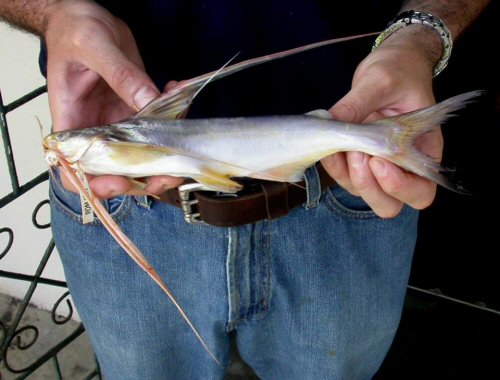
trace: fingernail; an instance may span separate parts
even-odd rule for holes
[[[380,160],[375,159],[370,162],[370,166],[375,176],[380,177],[385,177],[386,175],[386,166],[384,162]]]
[[[158,91],[150,87],[143,87],[135,94],[134,99],[134,103],[135,107],[139,110],[141,109],[158,96]]]
[[[351,166],[355,169],[358,169],[364,166],[366,161],[366,156],[364,153],[358,152],[350,152],[349,155],[349,162]]]

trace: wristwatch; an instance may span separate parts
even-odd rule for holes
[[[411,10],[400,13],[394,20],[390,22],[387,28],[378,36],[373,45],[372,50],[376,49],[381,43],[396,31],[412,24],[418,24],[426,26],[434,30],[440,38],[442,46],[441,56],[433,70],[433,76],[436,77],[447,65],[452,51],[453,43],[451,33],[444,23],[438,18],[430,14],[412,10]]]

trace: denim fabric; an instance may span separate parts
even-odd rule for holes
[[[378,369],[392,341],[400,318],[416,235],[417,212],[407,207],[395,219],[381,220],[359,199],[336,186],[320,194],[314,171],[308,171],[309,204],[295,209],[283,218],[232,228],[186,225],[179,209],[153,200],[148,206],[127,195],[104,203],[125,232],[139,247],[169,287],[222,365],[217,365],[204,350],[171,303],[156,285],[124,252],[97,221],[90,225],[81,225],[79,197],[64,190],[56,178],[51,180],[52,229],[75,304],[86,327],[106,380],[147,379],[223,379],[229,356],[229,331],[235,330],[239,352],[262,379],[370,379]]]

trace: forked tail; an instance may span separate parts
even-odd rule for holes
[[[442,173],[450,171],[430,156],[418,150],[415,146],[415,142],[418,137],[432,130],[439,128],[441,124],[453,116],[452,112],[462,108],[471,102],[471,100],[484,93],[481,91],[472,91],[451,98],[429,107],[408,113],[381,120],[377,123],[387,126],[396,124],[400,127],[393,128],[393,132],[389,135],[388,139],[391,146],[396,147],[395,153],[385,158],[406,169],[414,173],[430,180],[450,190],[461,193],[468,193],[465,189],[458,184],[453,182]]]

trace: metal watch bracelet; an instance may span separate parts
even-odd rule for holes
[[[433,76],[435,77],[447,66],[449,58],[450,58],[453,45],[451,33],[444,23],[438,18],[430,14],[417,11],[410,10],[402,13],[396,17],[382,33],[378,36],[373,45],[372,51],[378,47],[383,41],[398,30],[412,24],[420,24],[430,28],[436,32],[440,38],[442,46],[442,52],[439,60],[433,70]]]

